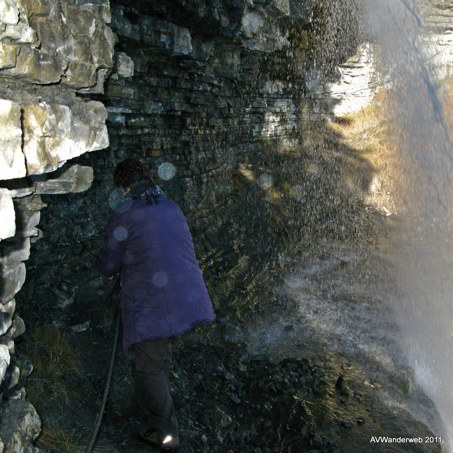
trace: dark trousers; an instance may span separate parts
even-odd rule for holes
[[[169,370],[172,358],[172,347],[170,339],[161,339],[132,345],[132,350],[134,354],[134,358],[132,362],[132,371],[135,389],[135,404],[138,409],[139,413],[137,418],[144,423],[146,427],[155,428],[166,434],[178,436],[178,425],[174,409],[174,404],[169,389]]]

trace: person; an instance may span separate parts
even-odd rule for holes
[[[138,434],[141,438],[162,449],[173,450],[179,446],[178,424],[169,387],[169,369],[172,357],[171,339],[199,324],[211,324],[215,319],[215,313],[196,256],[192,237],[185,217],[178,205],[167,197],[150,177],[142,163],[136,159],[128,158],[118,164],[114,172],[114,185],[122,190],[123,199],[112,213],[104,246],[98,257],[98,264],[102,273],[109,278],[119,273],[121,289],[120,295],[121,317],[123,329],[123,350],[133,352],[132,368],[136,406],[138,410],[137,418],[143,422]]]

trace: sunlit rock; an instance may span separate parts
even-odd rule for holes
[[[24,151],[27,161],[28,174],[39,174],[55,170],[67,160],[87,152],[105,148],[108,144],[108,136],[105,124],[107,113],[104,106],[100,103],[94,101],[71,107],[60,105],[43,103],[24,107]]]
[[[58,0],[16,0],[16,2],[23,10],[28,17],[36,17],[49,16],[54,8],[55,10],[58,5]]]
[[[338,81],[328,84],[328,98],[337,101],[333,108],[333,113],[338,116],[354,113],[359,111],[370,104],[378,88],[384,84],[377,79],[375,68],[375,59],[371,44],[367,43],[360,45],[355,56],[350,58],[343,64],[339,66],[340,78]]]
[[[5,24],[16,25],[19,20],[19,11],[16,4],[15,0],[3,0],[0,4],[0,22],[3,22]]]
[[[21,149],[22,143],[21,114],[21,110],[19,104],[7,100],[1,99],[0,105],[0,179],[7,179],[18,178],[26,176],[25,159]]]
[[[3,344],[0,344],[0,383],[3,378],[5,374],[7,368],[10,362],[10,354],[7,346]],[[3,437],[1,433],[0,432],[0,437]]]
[[[14,236],[16,228],[15,223],[16,218],[15,215],[14,205],[11,197],[7,189],[0,189],[0,210],[2,217],[0,224],[0,240],[5,239],[9,237]]]
[[[0,33],[0,39],[3,40],[7,39],[8,40],[18,44],[31,44],[37,42],[37,36],[35,31],[27,24],[23,22],[20,22],[16,25],[7,25],[4,31]]]

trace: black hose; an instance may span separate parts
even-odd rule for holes
[[[116,315],[116,322],[114,338],[109,368],[102,401],[99,413],[98,413],[93,431],[90,440],[90,442],[86,450],[86,453],[91,453],[95,444],[97,437],[102,421],[106,404],[111,381],[113,370],[114,363],[117,350],[118,341],[120,326],[120,320],[119,309]]]

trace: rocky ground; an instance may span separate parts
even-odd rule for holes
[[[306,351],[300,350],[292,354],[274,347],[272,355],[252,353],[237,333],[246,330],[247,325],[219,310],[219,318],[214,326],[199,328],[174,340],[174,363],[171,375],[172,388],[179,418],[182,452],[256,453],[283,452],[287,453],[316,452],[433,452],[442,450],[436,442],[407,445],[370,443],[372,436],[407,437],[423,437],[432,435],[427,428],[402,409],[390,410],[380,398],[373,376],[348,356],[319,350],[318,360],[304,358]],[[100,407],[114,336],[114,312],[108,304],[109,285],[95,272],[87,258],[86,265],[78,269],[68,268],[58,288],[50,284],[52,277],[41,268],[39,273],[29,264],[30,276],[22,293],[22,304],[29,295],[32,306],[24,315],[28,330],[18,348],[32,358],[35,368],[26,386],[29,398],[40,413],[44,428],[37,444],[44,452],[73,453],[84,452]],[[112,385],[95,452],[114,452],[143,453],[154,450],[136,437],[130,398],[133,392],[127,356],[119,351],[116,357]],[[267,308],[260,313],[259,317],[273,317],[293,303],[282,296],[264,304]],[[285,328],[289,333],[294,327],[289,323]]]

